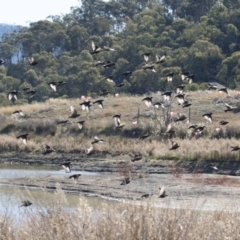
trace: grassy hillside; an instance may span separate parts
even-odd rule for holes
[[[184,114],[189,118],[189,109],[180,107],[175,98],[172,98],[171,108],[159,109],[155,109],[152,107],[147,107],[142,100],[145,96],[133,96],[121,95],[118,98],[111,96],[104,98],[104,109],[100,109],[97,104],[92,105],[90,113],[84,112],[79,104],[84,101],[80,99],[51,99],[44,103],[35,103],[23,105],[14,105],[0,108],[0,130],[1,138],[0,147],[2,152],[14,152],[19,151],[26,152],[30,151],[37,154],[43,152],[43,144],[48,144],[56,150],[52,155],[64,152],[84,152],[86,147],[90,147],[94,136],[102,137],[105,141],[101,144],[94,144],[94,153],[109,153],[113,155],[117,153],[126,154],[133,153],[140,153],[148,159],[170,159],[193,160],[238,160],[239,156],[238,152],[231,152],[230,146],[238,145],[238,140],[240,136],[240,127],[238,108],[231,112],[223,112],[226,108],[224,104],[226,102],[232,105],[236,106],[240,103],[236,92],[232,91],[229,98],[217,92],[207,91],[191,92],[186,94],[188,99],[192,103],[190,115],[190,121],[187,119],[181,122],[172,121],[172,127],[175,132],[172,139],[177,142],[180,146],[177,150],[169,151],[169,136],[165,133],[167,126],[165,121],[170,112],[174,112],[176,117],[177,113]],[[191,129],[186,129],[192,124],[196,124],[206,127],[200,136],[197,140]],[[116,114],[121,114],[121,121],[126,124],[120,129],[115,128],[113,117]],[[69,118],[70,114],[69,109],[71,105],[80,113],[80,117],[73,119]],[[17,136],[25,133],[29,133],[29,140],[26,146],[22,142]],[[202,115],[207,112],[213,112],[213,123],[208,122]],[[154,94],[153,102],[161,100],[162,98],[161,94]],[[77,123],[80,120],[85,120],[83,129],[79,129]],[[132,123],[134,118],[138,115],[139,108],[139,122],[136,126]],[[12,113],[16,110],[23,110],[24,116],[20,116]],[[230,123],[225,126],[220,126],[218,122],[222,120],[226,120]],[[67,125],[57,125],[57,121],[68,120]],[[151,135],[147,138],[141,141],[139,137],[147,133]]]

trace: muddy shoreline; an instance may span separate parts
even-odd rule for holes
[[[4,164],[52,165],[59,166],[62,162],[71,161],[73,171],[79,171],[98,172],[97,176],[91,175],[82,175],[76,185],[69,177],[71,173],[60,175],[39,176],[13,179],[0,179],[0,184],[12,186],[24,187],[40,189],[45,189],[49,191],[55,191],[57,182],[66,193],[70,193],[95,196],[113,199],[128,200],[152,201],[163,207],[169,206],[169,204],[175,208],[189,207],[190,205],[203,206],[204,202],[204,209],[211,210],[231,202],[240,208],[240,179],[239,175],[240,163],[227,161],[223,162],[212,162],[217,165],[219,170],[217,171],[209,167],[209,162],[190,162],[150,160],[143,160],[133,163],[129,160],[129,156],[117,155],[119,156],[81,156],[72,154],[65,156],[61,155],[53,157],[47,156],[47,157],[28,155],[19,157],[15,155],[9,156],[0,156],[0,163]],[[165,186],[168,197],[161,199],[158,196],[160,186]],[[123,178],[128,176],[132,180],[126,185],[120,185]],[[144,199],[140,197],[146,193],[150,195],[150,199]]]

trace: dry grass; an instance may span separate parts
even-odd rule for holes
[[[223,102],[228,102],[235,106],[238,102],[238,98],[233,98],[237,93],[233,91],[229,92],[232,97],[229,98],[216,92],[187,92],[188,97],[192,102],[190,123],[173,123],[173,127],[175,131],[174,139],[181,147],[175,151],[169,151],[168,137],[164,133],[166,126],[164,121],[166,110],[156,110],[156,115],[151,108],[146,107],[142,100],[144,96],[120,96],[120,98],[109,97],[104,99],[104,110],[100,109],[95,104],[89,114],[81,110],[79,104],[83,100],[77,99],[51,99],[44,103],[36,103],[19,106],[9,106],[0,108],[1,113],[0,118],[0,149],[3,151],[29,151],[38,152],[42,150],[42,144],[47,143],[60,152],[84,151],[85,147],[91,143],[92,137],[96,135],[106,140],[105,144],[98,144],[94,146],[96,152],[108,152],[112,154],[120,153],[124,154],[133,153],[141,153],[147,158],[193,160],[240,160],[239,154],[230,151],[230,145],[238,145],[238,140],[240,137],[240,126],[238,114],[224,112],[225,107]],[[57,126],[57,121],[69,119],[69,106],[74,106],[81,115],[79,119],[69,120],[68,126]],[[207,126],[199,139],[195,139],[191,131],[186,129],[189,124],[199,124]],[[125,124],[124,129],[114,129],[114,122],[112,116],[116,114],[121,114],[121,119]],[[29,133],[29,141],[26,148],[21,141],[16,141],[16,136],[24,133]],[[188,117],[188,109],[183,109],[174,101],[170,110],[179,113],[183,113]],[[213,112],[213,124],[207,123],[201,114],[209,111]],[[220,127],[218,122],[224,119],[230,122],[227,126],[221,127],[221,132],[216,132],[216,128]],[[138,126],[134,126],[131,121],[137,114],[138,109],[140,109],[140,117]],[[12,115],[12,112],[20,108],[27,116],[21,117]],[[80,131],[76,123],[80,118],[85,120],[84,128]],[[152,136],[142,141],[138,139],[143,133],[150,132]],[[154,94],[154,101],[161,100],[161,94]],[[222,104],[215,105],[219,99]]]
[[[1,216],[0,227],[0,239],[24,240],[27,239],[31,240],[68,239],[87,239],[91,240],[104,239],[108,240],[117,239],[131,240],[134,239],[172,239],[184,240],[193,239],[239,239],[240,235],[240,230],[238,225],[239,211],[232,206],[214,211],[207,212],[194,210],[189,210],[194,206],[189,206],[189,209],[181,209],[161,208],[149,201],[119,203],[112,207],[107,204],[103,204],[99,212],[90,207],[86,199],[81,197],[77,209],[71,210],[64,208],[66,201],[65,196],[59,186],[56,192],[55,192],[49,205],[46,209],[40,206],[33,211],[32,206],[20,209],[21,215],[19,220],[14,220],[12,215],[6,212],[5,216]],[[162,199],[156,199],[159,201],[165,201]]]

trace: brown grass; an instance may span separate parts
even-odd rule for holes
[[[239,239],[240,231],[238,222],[239,216],[239,212],[233,206],[213,211],[204,212],[190,209],[195,206],[189,206],[189,209],[183,209],[159,208],[156,203],[154,204],[147,200],[122,203],[115,204],[114,208],[108,204],[102,204],[101,210],[97,211],[90,207],[86,199],[82,197],[79,200],[79,204],[77,208],[73,210],[65,209],[66,199],[64,194],[58,185],[57,191],[54,194],[47,209],[40,206],[36,207],[36,211],[32,211],[30,207],[21,209],[20,221],[13,220],[13,215],[6,212],[5,216],[1,216],[0,225],[0,239],[24,240],[29,239],[38,240],[52,239],[56,240],[61,239],[87,239],[92,240],[103,239],[110,240],[114,239],[118,240],[123,239],[129,240],[136,239],[177,239],[181,240],[200,239]],[[157,199],[157,201],[164,201],[167,199]]]
[[[192,101],[194,107],[192,107],[190,123],[173,123],[173,127],[175,131],[174,139],[181,147],[175,151],[169,151],[168,137],[164,134],[166,127],[164,120],[164,114],[162,110],[156,110],[156,114],[153,118],[148,116],[148,113],[155,114],[151,108],[146,107],[142,100],[143,96],[129,96],[123,95],[119,98],[109,97],[104,99],[104,110],[99,109],[98,106],[93,106],[92,111],[88,114],[80,109],[79,103],[83,101],[79,99],[51,99],[44,103],[36,103],[17,106],[9,106],[0,108],[1,113],[0,118],[0,149],[3,151],[29,151],[38,152],[42,150],[42,144],[47,143],[60,152],[84,151],[85,147],[91,143],[92,137],[96,135],[107,140],[104,144],[94,144],[95,152],[108,152],[112,154],[118,153],[127,154],[131,152],[143,154],[148,159],[155,158],[160,159],[195,160],[240,160],[240,153],[234,153],[230,151],[230,146],[237,145],[240,137],[240,126],[238,114],[224,112],[225,106],[223,105],[215,106],[216,99],[236,105],[239,100],[232,97],[228,99],[222,94],[215,92],[199,91],[189,93],[189,97]],[[76,123],[78,120],[69,120],[70,124],[66,126],[57,126],[56,123],[60,120],[69,119],[69,106],[74,106],[81,115],[79,119],[85,119],[84,129],[79,130]],[[198,140],[193,137],[191,131],[187,130],[188,124],[201,124],[207,126]],[[114,124],[112,116],[115,114],[121,114],[121,119],[125,124],[124,129],[114,129]],[[16,136],[23,133],[29,133],[29,141],[26,148],[22,145],[21,141],[16,141]],[[183,109],[174,101],[172,105],[171,111],[188,115],[188,109]],[[207,123],[201,114],[209,111],[213,111],[213,124]],[[222,129],[218,134],[215,129],[219,126],[219,121],[224,119],[230,121],[229,125],[221,127]],[[133,126],[132,120],[137,114],[138,109],[140,109],[140,121],[138,126]],[[20,108],[26,115],[25,117],[14,116],[10,113]],[[151,136],[143,141],[138,139],[142,134],[150,131]],[[161,94],[154,94],[154,101],[161,99]],[[232,91],[229,95],[234,96],[236,92]]]

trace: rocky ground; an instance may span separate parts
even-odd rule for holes
[[[100,173],[96,175],[82,175],[76,184],[69,178],[70,174],[62,175],[54,175],[13,179],[1,179],[1,184],[10,184],[15,186],[38,187],[43,187],[49,190],[55,190],[57,181],[61,185],[64,191],[79,194],[92,195],[106,198],[122,200],[140,200],[137,202],[141,202],[151,201],[159,206],[165,207],[182,208],[189,208],[211,210],[230,207],[238,210],[240,206],[240,184],[239,171],[240,163],[227,161],[221,162],[215,162],[219,170],[209,167],[209,162],[188,162],[164,161],[151,160],[147,161],[142,160],[133,163],[125,156],[90,156],[83,158],[72,154],[68,159],[72,164],[73,171],[87,171]],[[36,155],[34,159],[28,156],[10,156],[7,157],[1,156],[1,163],[24,164],[44,164],[59,165],[66,158],[37,158]],[[165,186],[167,197],[163,198],[159,198],[159,187]],[[121,185],[121,181],[126,177],[130,177],[130,183],[126,185]],[[147,193],[151,196],[147,199],[140,197]]]

